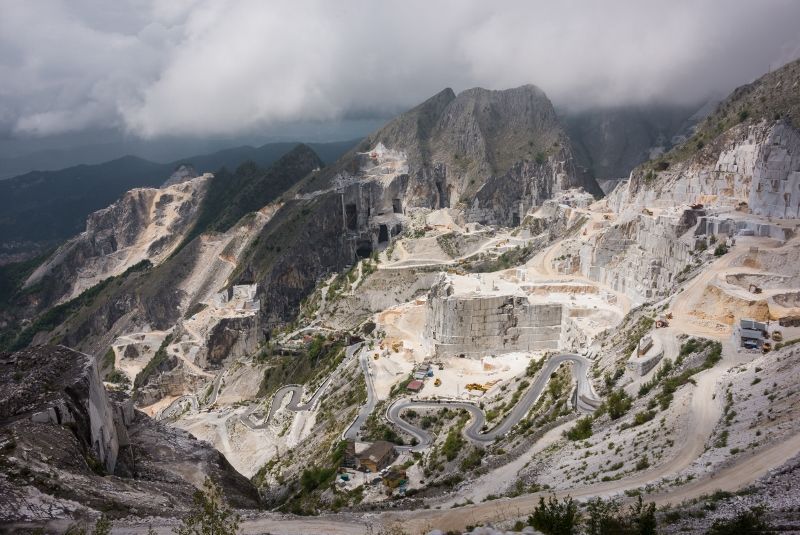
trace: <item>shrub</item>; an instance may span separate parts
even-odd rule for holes
[[[718,243],[714,251],[714,255],[718,257],[722,256],[728,252],[728,248],[726,244],[724,243]]]
[[[626,413],[630,408],[632,404],[632,400],[623,389],[618,389],[610,394],[606,403],[607,410],[610,418],[614,420],[618,419]]]
[[[335,474],[335,469],[322,467],[313,466],[309,469],[304,470],[301,476],[300,481],[302,487],[305,492],[310,492],[318,488],[331,481]]]
[[[587,416],[577,420],[576,424],[573,428],[566,432],[566,437],[571,441],[585,440],[592,436],[592,416]]]
[[[735,517],[727,519],[719,519],[715,520],[708,532],[709,535],[761,535],[770,533],[774,533],[773,529],[763,518],[766,509],[757,506],[745,511],[738,513]]]
[[[442,453],[449,462],[455,459],[465,443],[461,437],[460,429],[454,428],[449,431],[442,448]]]
[[[645,455],[638,461],[635,467],[636,470],[639,471],[644,470],[650,467],[649,458]]]
[[[616,500],[605,501],[599,498],[595,498],[589,501],[586,506],[588,517],[585,522],[585,534],[590,535],[655,535],[657,528],[654,503],[644,503],[641,496],[625,512]]]
[[[652,409],[647,411],[643,411],[639,412],[634,415],[633,425],[638,426],[643,424],[653,419],[656,413]]]
[[[194,505],[188,516],[184,518],[181,525],[173,530],[178,535],[195,535],[200,534],[231,535],[235,534],[239,528],[240,517],[225,504],[221,490],[207,476],[202,489],[195,492],[193,498]]]
[[[577,532],[581,517],[576,503],[571,497],[567,496],[561,501],[557,500],[554,496],[550,496],[546,502],[543,496],[541,497],[538,504],[533,513],[528,519],[528,524],[538,530],[548,535],[571,535]]]
[[[462,471],[468,471],[476,468],[480,466],[485,451],[480,448],[473,448],[469,454],[461,461],[460,467]]]

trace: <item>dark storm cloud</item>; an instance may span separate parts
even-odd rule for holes
[[[229,135],[270,125],[382,114],[412,105],[449,85],[457,90],[473,86],[500,88],[535,82],[558,104],[573,107],[648,102],[686,102],[742,84],[800,55],[800,2],[789,0],[739,0],[650,2],[641,0],[532,2],[432,1],[375,2],[363,1],[170,1],[118,0],[114,2],[10,0],[0,2],[0,128],[16,135],[43,135],[87,129],[119,128],[147,138],[165,135]]]

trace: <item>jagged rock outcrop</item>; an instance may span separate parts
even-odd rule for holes
[[[227,499],[236,507],[255,507],[258,503],[257,493],[248,480],[236,472],[219,452],[183,431],[166,427],[135,411],[129,398],[119,394],[107,395],[92,357],[63,347],[40,346],[0,356],[0,518],[3,523],[18,521],[44,522],[53,519],[86,517],[104,511],[113,517],[130,514],[178,515],[190,508],[192,494],[207,475],[222,487]]]
[[[87,461],[97,463],[110,473],[115,470],[121,440],[126,441],[127,437],[119,437],[115,423],[115,408],[109,400],[95,364],[92,358],[63,347],[33,348],[0,357],[0,420],[11,423],[24,419],[36,424],[71,426],[83,450],[83,454]]]
[[[191,164],[181,164],[170,176],[161,187],[163,188],[188,181],[200,176],[196,169]]]
[[[370,136],[354,151],[304,186],[305,192],[347,181],[349,177],[364,178],[362,156],[381,146],[397,153],[404,162],[403,171],[395,170],[395,176],[407,181],[401,193],[404,206],[439,208],[463,203],[469,207],[477,197],[479,202],[474,213],[467,212],[467,218],[501,220],[503,224],[513,224],[513,216],[507,206],[523,201],[529,206],[539,204],[555,191],[581,186],[593,193],[601,193],[593,179],[578,172],[574,166],[568,138],[561,127],[551,104],[544,93],[532,84],[516,88],[498,91],[473,88],[456,95],[451,89],[446,89],[398,117]],[[486,209],[495,210],[492,216],[487,215]]]

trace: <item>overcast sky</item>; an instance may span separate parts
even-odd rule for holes
[[[569,1],[378,1],[146,0],[0,0],[0,136],[30,137],[115,128],[139,137],[236,135],[284,123],[378,117],[404,109],[449,86],[457,91],[474,86],[505,88],[527,83],[537,84],[559,105],[573,107],[662,101],[686,103],[742,84],[800,55],[800,1],[792,0],[647,1],[643,0]]]

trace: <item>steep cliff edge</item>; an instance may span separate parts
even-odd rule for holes
[[[94,516],[98,510],[114,516],[130,514],[179,514],[189,508],[194,489],[208,476],[224,489],[229,500],[238,507],[255,507],[258,503],[257,494],[247,479],[235,472],[219,452],[179,430],[168,428],[135,411],[131,401],[114,393],[115,401],[107,393],[91,357],[63,347],[41,346],[0,356],[0,442],[0,520],[6,523],[18,521],[44,521],[57,518]]]

